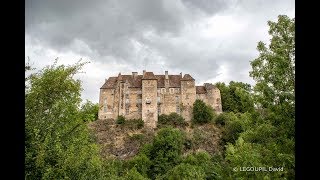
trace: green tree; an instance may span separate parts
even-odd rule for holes
[[[206,178],[205,172],[204,171],[201,167],[189,164],[181,163],[170,170],[162,177],[156,178],[159,179],[178,180],[183,180],[181,179],[190,180],[196,180],[194,179],[201,180],[205,180]]]
[[[198,99],[194,102],[193,107],[193,117],[192,121],[195,123],[201,124],[210,122],[214,119],[216,115],[213,108],[211,106],[207,105],[201,100]]]
[[[295,81],[295,18],[291,19],[287,16],[283,15],[278,15],[278,22],[268,21],[269,28],[269,33],[272,37],[270,44],[268,48],[264,42],[259,42],[257,48],[260,54],[259,57],[251,62],[252,70],[249,75],[257,82],[254,88],[255,96],[258,107],[267,112],[271,118],[268,119],[275,125],[282,127],[282,130],[286,131],[286,134],[290,137],[294,137],[295,103],[295,95],[294,91]]]
[[[80,102],[81,84],[80,80],[76,80],[72,77],[82,68],[85,63],[79,62],[71,66],[57,65],[57,61],[52,65],[46,67],[29,77],[28,82],[29,86],[26,90],[25,95],[25,179],[97,179],[102,173],[101,161],[99,157],[97,145],[93,144],[86,125],[81,118],[79,111]]]
[[[240,82],[230,81],[229,86],[224,83],[219,82],[215,84],[218,87],[220,91],[221,96],[222,106],[224,112],[236,112],[234,113],[241,112],[241,113],[248,112],[252,112],[254,109],[254,103],[253,99],[251,95],[252,92],[251,85],[246,83]]]
[[[151,177],[155,177],[157,175],[161,175],[171,169],[180,162],[183,148],[183,144],[185,140],[185,136],[179,129],[175,129],[170,127],[168,128],[164,128],[158,131],[158,133],[153,142],[150,155],[150,159],[153,163],[151,167]]]
[[[260,54],[259,57],[251,62],[252,70],[249,75],[257,82],[254,88],[254,100],[258,108],[256,112],[252,112],[250,119],[245,115],[249,120],[244,123],[240,122],[243,132],[241,132],[238,139],[235,144],[229,143],[226,148],[226,159],[231,167],[243,167],[248,166],[253,167],[266,167],[270,166],[277,167],[283,167],[283,171],[274,173],[242,172],[230,173],[233,179],[241,178],[250,179],[294,179],[295,175],[295,146],[294,137],[295,115],[294,111],[295,105],[294,97],[295,53],[295,34],[294,30],[295,26],[295,20],[284,15],[280,15],[277,22],[268,21],[269,28],[269,33],[272,37],[270,44],[268,47],[263,42],[259,42],[257,48]]]
[[[86,122],[94,121],[98,119],[98,117],[99,105],[97,103],[95,104],[88,100],[81,106],[80,112],[81,118]]]

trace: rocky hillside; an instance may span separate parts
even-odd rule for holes
[[[97,120],[89,124],[89,128],[94,138],[101,148],[101,153],[102,157],[107,158],[125,159],[129,159],[134,156],[139,152],[139,148],[143,145],[147,143],[151,143],[155,135],[159,129],[152,131],[142,127],[142,128],[137,127],[134,122],[128,123],[120,125],[116,124],[114,120]],[[204,150],[211,154],[221,151],[221,145],[220,147],[221,137],[221,130],[212,124],[207,124],[203,125],[196,125],[192,127],[189,125],[185,127],[176,127],[184,131],[187,139],[186,146],[184,150],[184,154],[188,154],[192,152]]]

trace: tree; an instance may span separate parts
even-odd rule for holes
[[[98,117],[99,105],[97,103],[95,104],[88,100],[81,106],[80,112],[81,114],[81,118],[86,122],[94,121],[98,119]]]
[[[25,102],[25,174],[25,179],[83,179],[84,177],[90,179],[97,179],[102,172],[101,162],[97,145],[92,144],[87,127],[81,118],[79,111],[80,102],[81,84],[80,80],[75,80],[73,77],[86,63],[79,62],[71,66],[57,65],[57,60],[53,65],[47,66],[40,71],[34,74],[28,78],[29,88],[26,89]]]
[[[249,179],[294,179],[295,173],[295,150],[294,135],[295,115],[294,111],[295,103],[294,99],[295,51],[295,41],[294,43],[295,34],[294,30],[295,26],[295,20],[284,15],[280,15],[277,22],[268,22],[269,28],[269,34],[272,36],[270,45],[268,47],[263,42],[259,42],[257,48],[260,54],[259,57],[251,62],[252,70],[249,75],[257,82],[254,88],[254,101],[257,106],[257,111],[251,113],[251,118],[247,115],[242,117],[247,121],[240,121],[243,132],[240,133],[237,141],[233,144],[229,143],[226,147],[226,159],[231,167],[268,167],[271,163],[273,167],[282,167],[286,170],[280,172],[274,173],[241,172],[231,173],[232,179],[242,178]]]
[[[163,177],[157,178],[160,179],[168,179],[172,180],[174,179],[178,179],[195,180],[193,179],[201,180],[205,180],[206,178],[205,172],[204,171],[201,167],[193,165],[182,163],[169,170]]]
[[[153,163],[151,167],[151,176],[154,177],[157,175],[159,175],[163,174],[172,168],[180,162],[182,152],[183,148],[183,144],[185,139],[184,135],[179,129],[175,129],[170,127],[168,128],[164,128],[158,131],[158,133],[153,142],[150,155],[150,159]]]
[[[259,42],[257,48],[260,54],[259,57],[251,62],[252,70],[249,75],[257,82],[254,88],[256,101],[258,106],[261,110],[269,112],[270,119],[274,125],[282,126],[290,137],[294,137],[295,101],[294,89],[295,83],[295,18],[291,19],[287,16],[283,15],[278,15],[278,22],[268,21],[269,28],[269,33],[272,37],[270,44],[268,48],[264,42]]]
[[[252,97],[251,94],[252,88],[251,90],[251,85],[246,83],[240,82],[230,81],[229,86],[224,83],[219,82],[215,84],[219,89],[221,94],[222,107],[224,112],[236,112],[234,113],[240,112],[242,113],[247,112],[252,112],[254,109],[254,102]]]
[[[201,100],[198,99],[194,102],[193,107],[193,117],[192,122],[200,124],[207,123],[213,120],[215,116],[215,113],[212,107],[207,105]]]

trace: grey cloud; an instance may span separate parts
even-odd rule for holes
[[[40,45],[45,49],[53,49],[59,52],[71,52],[83,56],[88,56],[94,62],[110,64],[109,72],[115,72],[115,69],[127,73],[131,71],[141,71],[145,69],[161,73],[165,70],[174,73],[189,73],[200,82],[209,80],[219,75],[219,68],[225,65],[228,69],[228,75],[235,80],[249,82],[250,61],[257,55],[256,48],[258,40],[268,41],[267,30],[267,21],[275,18],[280,14],[285,14],[290,11],[294,11],[294,0],[275,1],[249,0],[232,0],[228,1],[218,0],[180,0],[176,1],[168,0],[96,0],[92,1],[84,0],[26,0],[26,36],[31,37],[25,40],[32,44]],[[223,38],[218,37],[212,38],[201,37],[201,32],[196,27],[201,19],[217,16],[231,16],[240,20],[246,26],[242,31]],[[87,97],[96,97],[95,91],[96,87],[92,87],[89,77],[85,82]],[[112,63],[116,63],[120,66],[114,67]],[[103,82],[105,77],[100,77]]]
[[[99,56],[111,55],[119,58],[120,61],[125,61],[132,55],[131,50],[133,46],[130,40],[137,39],[142,36],[144,32],[152,30],[160,35],[165,34],[179,35],[181,29],[193,19],[195,19],[202,14],[193,13],[193,9],[187,7],[179,1],[161,0],[146,0],[124,1],[109,0],[107,1],[70,1],[72,0],[62,1],[59,0],[51,1],[30,0],[26,2],[26,33],[33,37],[38,39],[42,44],[60,51],[69,50],[70,46],[76,38],[88,44],[90,48],[96,50]]]
[[[227,8],[232,4],[234,3],[234,1],[224,0],[182,0],[184,4],[185,4],[191,8],[196,8],[209,14],[213,14]]]

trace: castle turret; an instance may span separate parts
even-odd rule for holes
[[[181,80],[181,105],[182,111],[181,115],[185,118],[186,121],[190,121],[192,117],[192,110],[193,104],[196,99],[196,95],[195,80],[189,74],[185,74]]]
[[[142,119],[144,122],[146,127],[155,128],[156,128],[157,123],[158,119],[157,100],[157,79],[153,73],[154,72],[146,72],[143,74],[142,81]]]

